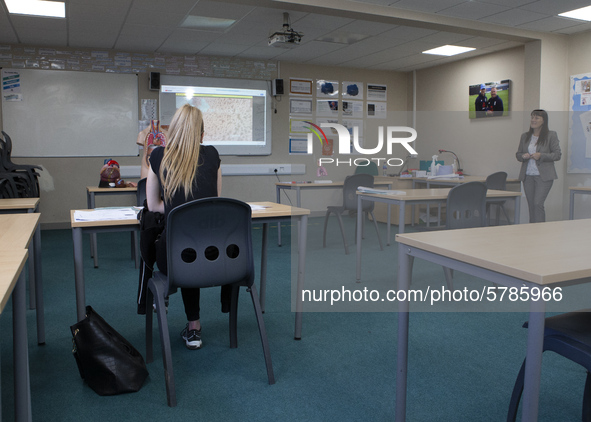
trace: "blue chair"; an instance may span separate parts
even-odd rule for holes
[[[263,348],[269,385],[275,383],[268,341],[257,292],[254,282],[254,268],[251,227],[251,209],[248,204],[232,199],[215,197],[192,201],[175,208],[169,213],[166,228],[168,276],[156,270],[148,283],[147,304],[155,303],[162,349],[168,405],[172,407],[176,406],[176,397],[165,298],[179,288],[200,288],[230,285],[232,290],[229,316],[230,340],[230,348],[237,348],[237,316],[239,288],[245,286],[250,293],[258,325],[259,333]],[[146,312],[146,359],[148,363],[153,361],[152,344],[152,312]]]
[[[544,336],[543,351],[552,351],[584,367],[587,373],[583,396],[582,417],[582,422],[591,422],[591,308],[581,311],[567,313],[546,318]],[[512,394],[507,417],[507,422],[515,422],[519,404],[524,387],[525,359],[516,380]],[[527,321],[523,326],[528,327]]]

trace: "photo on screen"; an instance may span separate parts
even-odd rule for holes
[[[507,79],[499,81],[485,82],[469,86],[469,119],[485,119],[495,117],[509,116],[510,96],[510,91],[511,81]]]
[[[187,103],[199,108],[203,112],[204,124],[204,145],[214,145],[221,155],[269,155],[271,151],[270,97],[264,81],[252,81],[222,80],[211,78],[193,78],[188,80],[180,79],[171,81],[184,83],[176,85],[161,84],[160,97],[160,119],[163,124],[169,124],[171,118],[175,111],[183,105]]]

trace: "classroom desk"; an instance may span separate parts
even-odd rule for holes
[[[591,187],[587,186],[588,187],[569,187],[570,196],[569,209],[569,219],[572,220],[574,219],[574,202],[575,194],[587,195],[591,194]]]
[[[10,295],[12,294],[13,331],[13,360],[15,421],[32,421],[28,348],[26,314],[26,286],[23,271],[28,255],[27,249],[11,247],[7,249],[1,249],[6,245],[2,243],[0,247],[0,313],[2,313]],[[26,237],[26,229],[20,232]]]
[[[460,178],[443,178],[431,179],[427,177],[411,177],[407,179],[412,180],[412,189],[417,188],[417,185],[425,185],[428,190],[432,186],[457,186],[457,185],[475,181],[478,182],[486,183],[487,176],[475,176],[467,175]],[[519,184],[519,192],[521,192],[521,181],[518,179],[511,178],[513,179],[507,179],[506,184]],[[428,204],[427,209],[427,227],[429,224],[430,209]],[[412,214],[414,217],[414,206],[412,206]],[[413,220],[413,226],[414,224],[414,218]]]
[[[305,280],[305,262],[307,235],[307,226],[309,210],[270,202],[252,202],[265,208],[261,210],[252,210],[252,221],[263,224],[260,288],[261,309],[264,310],[266,291],[267,248],[268,240],[268,225],[295,218],[299,219],[298,238],[298,268],[296,314],[294,337],[300,340],[302,327],[302,310],[301,293]],[[71,210],[71,224],[73,236],[76,295],[77,316],[78,320],[83,320],[85,312],[85,294],[82,249],[82,237],[83,233],[118,231],[128,231],[138,227],[140,223],[136,220],[117,220],[89,222],[75,222],[74,217],[74,210]]]
[[[0,232],[0,248],[4,249],[9,248],[29,249],[29,262],[34,261],[34,279],[35,283],[34,288],[35,292],[37,335],[38,344],[45,344],[45,329],[44,312],[43,289],[41,263],[40,213],[20,213],[0,214],[0,226],[2,229]],[[31,258],[31,251],[33,251],[33,255]],[[33,277],[30,272],[29,277]]]
[[[399,206],[399,233],[404,233],[405,223],[405,210],[407,205],[425,204],[445,204],[449,192],[452,188],[441,188],[437,189],[413,189],[399,190],[405,194],[392,195],[364,193],[357,191],[358,204],[357,223],[357,249],[356,280],[360,283],[361,275],[361,259],[362,201],[364,200],[368,201],[381,202],[388,204],[394,204]],[[515,200],[514,220],[514,224],[519,224],[521,192],[493,190],[487,190],[487,201],[507,200],[511,199]],[[390,233],[391,223],[388,215],[387,228],[387,235],[388,245],[390,242]]]
[[[395,235],[398,243],[398,289],[408,291],[411,278],[411,257],[423,259],[503,286],[528,288],[549,286],[554,287],[573,284],[591,282],[591,262],[588,255],[591,247],[591,239],[588,234],[591,230],[591,219],[465,229],[438,232],[427,232]],[[525,375],[525,385],[522,409],[522,421],[537,421],[538,411],[546,302],[530,300],[529,305],[529,321]],[[409,301],[399,302],[396,404],[396,422],[405,421],[409,328]],[[550,247],[559,244],[560,248]]]
[[[86,186],[87,196],[87,208],[92,209],[96,208],[96,196],[115,195],[127,195],[131,194],[136,195],[137,191],[137,187],[113,188],[104,188],[92,186]],[[91,255],[94,259],[94,267],[98,269],[98,253],[96,253],[97,249],[97,240],[96,233],[92,233],[90,236],[91,242]],[[132,259],[135,259],[136,268],[139,268],[139,261],[138,254],[136,251],[139,247],[139,237],[134,233],[132,252]],[[136,205],[136,200],[135,202],[130,205]]]
[[[38,212],[38,209],[40,198],[2,198],[0,201],[0,214],[27,212]],[[29,260],[29,309],[35,309],[36,305],[35,278],[35,262],[34,245],[36,241],[35,238],[33,243],[29,249],[29,256],[34,258]]]
[[[302,190],[325,189],[342,189],[344,185],[344,181],[339,182],[323,183],[303,183],[281,182],[276,182],[276,201],[279,205],[281,202],[281,190],[296,190],[296,207],[301,208],[301,194]],[[393,182],[393,178],[382,176],[374,176],[374,186],[385,186],[389,189]],[[281,229],[278,225],[278,244],[281,245]],[[390,210],[388,207],[388,214]]]
[[[488,176],[468,176],[468,175],[461,178],[442,178],[430,179],[426,177],[411,177],[406,179],[412,180],[413,188],[416,188],[416,185],[425,184],[428,189],[433,185],[442,186],[454,186],[465,183],[476,181],[485,183]],[[507,184],[519,184],[522,182],[518,179],[512,178],[506,181]]]

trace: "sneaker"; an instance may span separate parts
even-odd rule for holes
[[[188,349],[195,350],[201,348],[202,344],[201,335],[201,330],[188,330],[188,322],[186,326],[181,333],[181,337],[185,340],[186,346]]]

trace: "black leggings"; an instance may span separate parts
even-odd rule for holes
[[[200,320],[200,288],[181,288],[181,293],[188,322],[189,321]],[[166,236],[165,232],[155,241],[156,249],[156,261],[159,269],[162,273],[167,274]],[[222,308],[229,306],[231,295],[231,286],[228,285],[221,288],[221,298]]]

